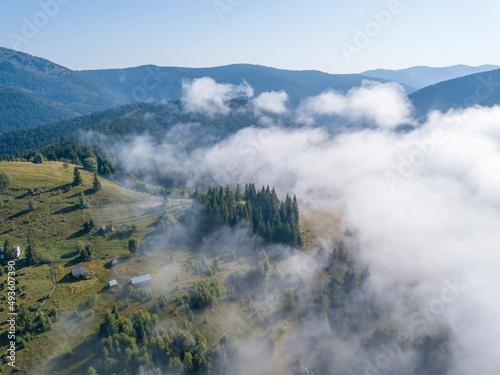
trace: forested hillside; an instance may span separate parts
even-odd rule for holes
[[[0,86],[0,116],[1,132],[7,132],[13,130],[34,127],[44,124],[72,118],[80,115],[70,108],[58,102],[32,95],[27,92]]]
[[[116,104],[118,100],[111,92],[88,80],[76,72],[44,59],[8,49],[0,48],[0,85],[27,91],[35,95],[53,100],[67,105],[74,110],[83,113],[89,113],[100,109],[104,109]]]
[[[0,85],[10,89],[17,90],[33,96],[31,102],[22,96],[2,95],[2,108],[0,108],[0,118],[8,118],[8,113],[3,109],[14,108],[23,116],[19,117],[13,116],[9,118],[13,125],[3,128],[3,121],[0,125],[0,132],[15,128],[24,128],[92,112],[112,107],[120,103],[119,98],[108,90],[87,79],[78,73],[47,60],[16,51],[0,47]],[[33,108],[37,104],[39,109],[50,113],[42,115]]]
[[[0,155],[11,155],[15,153],[23,153],[29,150],[36,151],[62,138],[83,141],[92,139],[91,134],[100,134],[110,136],[117,140],[133,135],[147,134],[154,138],[159,140],[163,138],[171,128],[177,125],[185,125],[191,130],[190,137],[185,139],[191,147],[197,147],[223,138],[245,127],[258,124],[252,112],[244,111],[239,112],[235,111],[229,115],[222,115],[210,116],[202,114],[190,113],[183,111],[179,102],[173,102],[164,104],[148,103],[133,104],[119,107],[68,120],[45,125],[32,129],[27,129],[0,134]],[[279,120],[286,126],[293,126],[293,122],[281,116]],[[234,101],[233,106],[242,107],[247,103],[244,101]],[[88,137],[81,139],[82,133],[90,133]]]
[[[442,112],[446,112],[453,108],[458,109],[462,109],[477,105],[489,107],[500,104],[500,90],[498,90],[500,83],[500,69],[474,74],[463,77],[450,80],[426,87],[416,92],[412,93],[409,97],[416,109],[419,116],[425,116],[429,111],[438,110]]]

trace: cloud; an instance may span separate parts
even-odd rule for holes
[[[324,115],[331,116],[340,116],[355,121],[364,121],[371,122],[377,126],[389,129],[394,128],[401,124],[412,122],[411,118],[412,106],[405,94],[402,86],[396,83],[382,83],[364,80],[361,87],[354,88],[348,91],[345,95],[332,91],[325,92],[317,96],[303,100],[297,110],[297,117],[300,122],[312,124],[316,118]]]
[[[500,107],[484,108],[478,107],[444,113],[434,112],[413,131],[404,133],[394,132],[392,128],[409,120],[411,108],[398,87],[391,84],[365,83],[362,87],[351,90],[345,95],[328,92],[302,102],[299,113],[312,120],[320,115],[336,115],[373,122],[375,127],[332,135],[325,129],[310,127],[289,129],[277,127],[258,128],[248,127],[213,145],[204,146],[187,153],[171,142],[159,144],[147,139],[139,139],[124,149],[134,161],[138,167],[152,161],[157,166],[188,171],[194,182],[208,175],[219,184],[253,183],[274,186],[280,196],[290,193],[295,194],[304,201],[342,214],[345,223],[351,223],[357,233],[356,262],[369,267],[376,296],[393,310],[388,320],[412,336],[422,332],[435,336],[438,327],[445,327],[451,339],[449,373],[455,375],[476,373],[497,375],[500,371],[500,362],[497,358],[500,346],[496,338],[500,333],[500,302],[497,297],[500,280],[500,251],[500,202],[498,198],[500,158]],[[420,328],[414,327],[413,316],[419,319]]]
[[[288,95],[285,91],[281,91],[277,92],[273,91],[271,92],[264,92],[254,99],[252,101],[253,106],[256,113],[257,114],[264,112],[281,115],[286,113],[288,110],[286,104],[289,99]]]
[[[232,99],[240,97],[253,97],[253,89],[245,81],[240,85],[224,84],[218,83],[210,77],[205,77],[189,81],[184,81],[182,85],[182,102],[186,110],[190,112],[200,112],[212,116],[218,114],[228,115],[230,109],[227,102]]]
[[[423,330],[434,335],[437,323],[447,326],[452,336],[453,374],[485,373],[496,374],[500,369],[496,354],[500,349],[496,336],[500,333],[500,303],[495,296],[500,280],[500,254],[497,247],[500,242],[500,203],[498,199],[500,158],[500,107],[474,108],[442,114],[436,113],[415,131],[402,134],[389,132],[384,129],[372,129],[332,136],[322,129],[305,128],[292,130],[279,128],[262,129],[246,128],[229,139],[203,152],[199,167],[211,172],[222,184],[250,181],[275,186],[279,193],[292,192],[315,205],[343,211],[344,218],[358,229],[360,250],[357,259],[370,267],[374,288],[379,291],[378,297],[393,307],[393,319],[403,329],[412,329],[412,315],[421,311]],[[404,175],[393,190],[384,177],[387,172],[397,173],[401,163],[409,163],[413,173]],[[449,303],[443,303],[443,295],[454,300]],[[456,295],[450,294],[449,285],[454,285]],[[441,136],[434,142],[436,130]],[[420,158],[411,158],[418,150]]]

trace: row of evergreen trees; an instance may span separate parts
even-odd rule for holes
[[[205,225],[205,231],[219,229],[227,225],[234,226],[244,220],[248,223],[249,229],[255,234],[259,235],[268,242],[281,243],[299,247],[304,245],[299,226],[299,211],[296,197],[291,198],[288,194],[284,201],[280,201],[274,189],[262,187],[260,191],[256,190],[255,185],[251,183],[246,185],[243,192],[238,184],[235,190],[228,187],[224,188],[209,187],[207,193],[194,192],[194,198],[205,205],[205,211],[207,215]]]

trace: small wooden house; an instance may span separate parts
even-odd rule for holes
[[[113,232],[114,228],[113,229],[113,225],[109,224],[110,225],[103,225],[101,228],[101,229],[103,233]]]
[[[71,270],[72,276],[75,278],[77,278],[87,273],[85,266],[81,265],[83,266],[76,267]]]
[[[131,282],[132,286],[137,286],[150,284],[152,280],[150,274],[146,274],[146,275],[139,276],[131,278]]]
[[[116,287],[117,287],[117,281],[116,279],[114,280],[109,281],[108,285],[110,289]]]

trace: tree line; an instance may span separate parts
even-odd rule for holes
[[[239,185],[233,190],[227,185],[225,189],[221,187],[209,187],[206,193],[195,191],[193,195],[195,200],[204,206],[205,217],[201,224],[202,233],[208,233],[228,225],[232,227],[245,220],[251,232],[260,235],[266,242],[281,243],[298,247],[303,246],[303,241],[299,226],[299,212],[297,198],[287,195],[283,202],[279,199],[274,188],[264,187],[260,190],[256,189],[254,183],[249,183],[245,187],[243,192]],[[191,216],[197,214],[192,211]]]

